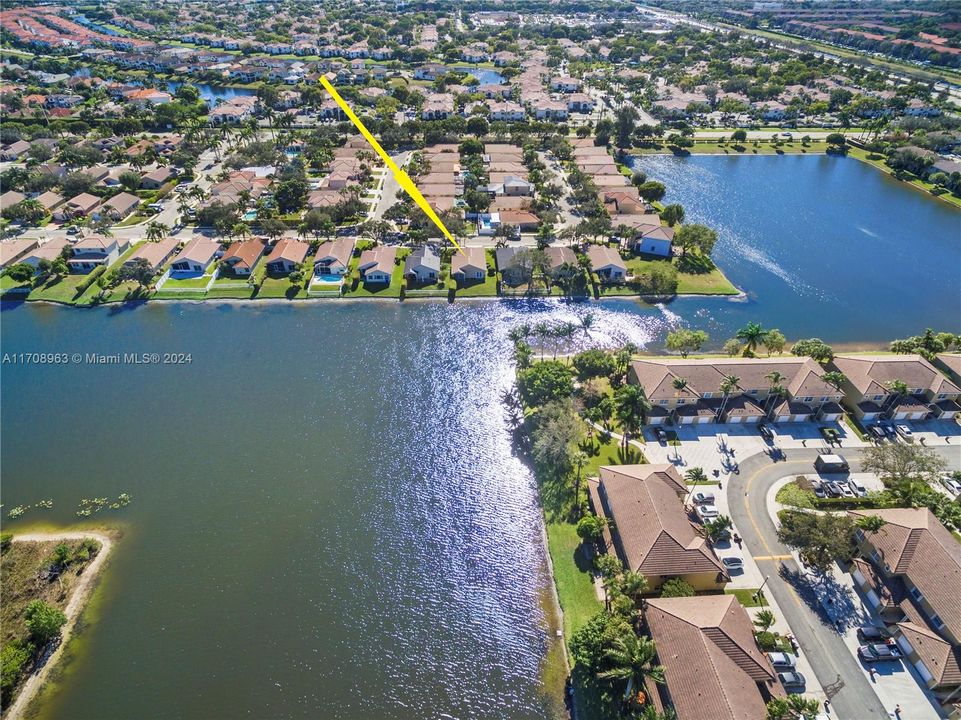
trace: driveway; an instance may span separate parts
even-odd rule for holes
[[[830,702],[832,711],[845,720],[870,720],[890,717],[844,637],[846,628],[841,633],[823,608],[817,593],[791,555],[790,550],[777,540],[775,525],[768,512],[768,495],[772,486],[783,477],[811,472],[818,450],[809,448],[782,449],[782,460],[774,463],[769,456],[762,453],[743,458],[737,471],[728,478],[727,493],[731,517],[762,574],[768,577],[766,589],[775,599]],[[937,448],[953,468],[961,467],[961,451],[956,447]],[[844,452],[855,471],[860,463],[861,450],[850,446]]]
[[[383,215],[397,200],[397,195],[400,188],[394,175],[390,170],[385,168],[385,176],[376,205],[373,211],[370,215],[370,220],[378,220],[382,219]],[[409,153],[405,152],[391,157],[398,166],[402,168],[408,159]]]

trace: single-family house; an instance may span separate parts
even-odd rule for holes
[[[201,236],[191,239],[176,256],[171,264],[171,271],[181,273],[205,273],[220,252],[220,244]]]
[[[530,252],[516,247],[496,248],[495,253],[496,267],[503,281],[508,285],[515,286],[528,282],[532,276],[532,266]]]
[[[319,275],[332,275],[343,276],[347,272],[354,245],[353,238],[341,237],[332,241],[328,241],[319,246],[316,252],[314,260],[314,274]]]
[[[634,236],[630,239],[628,244],[634,252],[665,257],[669,257],[672,252],[674,233],[674,229],[667,226],[642,224],[634,228]],[[618,216],[617,221],[619,225],[627,216]]]
[[[587,255],[593,270],[603,282],[612,283],[618,283],[624,281],[627,273],[627,267],[616,250],[607,246],[591,245],[588,249]]]
[[[451,259],[451,277],[460,284],[484,280],[487,274],[487,267],[485,249],[478,247],[463,247],[461,251],[454,254]]]
[[[122,253],[126,251],[129,244],[127,240],[120,239],[98,235],[88,235],[73,245],[71,257],[67,261],[70,272],[86,274],[102,265],[107,267],[117,260]]]
[[[306,259],[309,249],[309,244],[297,240],[282,238],[276,244],[266,260],[266,270],[273,275],[285,275],[299,268]]]
[[[82,193],[67,201],[60,211],[54,214],[55,219],[64,220],[79,217],[85,217],[92,213],[101,204],[101,199],[97,196],[87,193]]]
[[[124,262],[124,266],[131,266],[141,260],[146,261],[154,273],[158,272],[168,260],[172,257],[179,247],[179,242],[176,238],[168,237],[155,241],[147,241],[140,243]]]
[[[234,275],[246,277],[251,274],[257,262],[265,251],[266,247],[264,242],[258,239],[249,239],[244,241],[234,243],[226,250],[221,259],[221,266],[225,265],[230,268]]]
[[[106,217],[116,222],[122,220],[134,212],[141,202],[140,198],[128,192],[122,192],[101,203],[94,213],[95,220],[101,217]]]
[[[38,248],[38,240],[30,238],[22,238],[0,242],[0,268],[6,268],[19,262],[29,253]]]
[[[144,189],[153,190],[158,190],[177,176],[177,172],[175,168],[168,166],[162,166],[143,175],[141,179],[140,187]]]
[[[18,262],[27,264],[32,266],[37,269],[43,260],[52,263],[63,253],[64,249],[70,246],[69,240],[63,236],[58,238],[53,238],[35,248],[19,259]]]
[[[573,250],[569,247],[550,246],[544,250],[548,260],[550,274],[556,279],[565,276],[573,276],[578,270],[577,258]]]
[[[360,256],[358,268],[364,283],[390,284],[395,265],[395,261],[397,248],[393,246],[382,246],[366,250]]]
[[[426,246],[421,246],[409,254],[405,260],[404,269],[404,277],[411,283],[423,284],[436,282],[440,274],[440,258],[433,250]]]
[[[17,205],[27,199],[26,195],[17,191],[9,190],[0,194],[0,209],[6,209]]]
[[[655,590],[668,578],[681,578],[699,591],[722,590],[729,580],[728,574],[703,535],[697,531],[688,516],[682,500],[690,491],[678,470],[671,464],[600,466],[598,478],[587,481],[592,510],[611,524],[606,530],[605,545],[612,547],[626,568],[644,575],[650,590]]]

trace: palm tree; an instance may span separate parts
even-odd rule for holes
[[[626,448],[629,435],[638,433],[652,407],[644,391],[640,386],[631,384],[620,387],[615,393],[614,398],[616,414],[623,427],[624,432],[622,438]]]
[[[767,609],[765,609],[758,612],[753,623],[763,632],[767,631],[775,624],[776,619],[772,611]]]
[[[150,221],[147,226],[145,236],[148,241],[155,241],[167,236],[170,234],[170,229],[167,225],[154,221]]]
[[[783,374],[775,370],[764,376],[769,381],[770,385],[768,400],[772,400],[773,398],[782,396],[782,392],[784,389],[781,384],[787,379]],[[765,402],[765,415],[770,409],[770,404],[773,404],[773,400],[771,403]]]
[[[534,333],[537,337],[541,353],[541,360],[544,360],[544,341],[551,334],[551,329],[546,322],[539,322],[534,327]]]
[[[655,643],[648,637],[639,637],[634,631],[622,633],[614,638],[602,656],[603,660],[611,667],[598,673],[599,679],[626,683],[624,696],[626,700],[634,695],[634,688],[638,689],[637,698],[641,706],[647,703],[642,690],[648,678],[659,684],[665,683],[664,667],[652,664],[656,656]]]
[[[718,414],[719,417],[723,416],[729,400],[730,395],[734,389],[739,388],[739,384],[740,378],[734,375],[725,375],[720,383],[719,388],[723,395],[723,400],[721,408]]]
[[[892,408],[900,399],[909,394],[909,386],[902,380],[898,379],[894,379],[886,383],[886,386],[890,395],[890,399],[888,405],[888,409]]]
[[[581,480],[582,469],[589,461],[587,454],[581,451],[576,451],[572,457],[572,463],[576,469],[575,485],[574,492],[574,497],[575,517],[580,515],[581,504],[579,500],[579,496]]]
[[[685,473],[685,480],[691,484],[695,484],[708,481],[708,477],[702,467],[693,467]]]
[[[767,331],[763,329],[761,325],[755,322],[750,322],[744,327],[737,331],[735,337],[745,343],[744,355],[753,355],[757,348],[757,346],[763,342],[767,335]]]
[[[841,388],[847,380],[846,376],[842,372],[836,371],[831,371],[825,373],[821,376],[823,380],[836,390],[837,392],[841,392]],[[819,409],[826,403],[821,403]]]
[[[580,326],[585,335],[589,335],[589,330],[593,327],[594,323],[594,316],[592,313],[588,313],[580,318]]]

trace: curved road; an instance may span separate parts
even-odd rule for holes
[[[729,477],[727,490],[732,519],[763,574],[768,577],[766,590],[773,595],[829,698],[833,710],[841,720],[883,720],[890,717],[862,672],[860,665],[835,628],[801,599],[795,588],[779,574],[782,564],[789,573],[801,570],[790,556],[790,550],[778,541],[775,526],[768,512],[767,501],[769,490],[776,481],[786,476],[813,472],[813,461],[818,454],[817,449],[789,449],[783,451],[785,460],[774,463],[762,452],[740,462],[740,473]],[[961,450],[956,447],[937,448],[953,469],[961,467]],[[842,451],[855,473],[859,470],[861,450],[845,447]]]

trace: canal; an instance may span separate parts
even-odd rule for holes
[[[557,642],[535,485],[529,471],[514,453],[499,397],[512,381],[507,330],[519,323],[572,321],[592,312],[595,326],[561,350],[629,342],[656,349],[669,328],[684,323],[707,329],[717,344],[750,319],[781,328],[789,338],[819,335],[830,342],[869,346],[931,326],[959,330],[959,212],[898,185],[853,160],[830,158],[645,158],[639,165],[673,189],[666,200],[684,203],[689,217],[719,228],[718,263],[747,294],[747,299],[687,298],[656,307],[625,299],[572,305],[556,301],[461,303],[153,303],[133,308],[74,309],[4,303],[0,321],[2,353],[189,353],[190,364],[102,365],[84,361],[57,365],[3,364],[0,427],[3,510],[53,497],[53,510],[32,510],[3,528],[73,524],[80,499],[130,493],[132,505],[84,521],[121,527],[123,534],[86,628],[78,637],[64,675],[38,708],[41,720],[102,720],[133,717],[224,718],[545,718],[556,714],[558,687],[544,687],[544,660]]]

